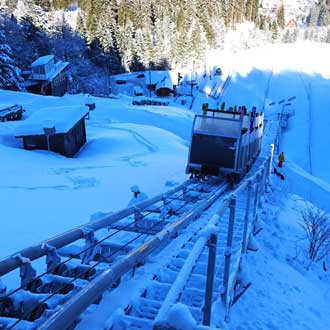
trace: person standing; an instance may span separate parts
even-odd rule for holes
[[[279,156],[278,159],[278,167],[281,168],[283,167],[283,162],[285,161],[284,152],[282,151]]]
[[[202,106],[202,112],[204,116],[206,116],[208,111],[208,103],[203,103]]]

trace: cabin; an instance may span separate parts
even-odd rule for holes
[[[44,95],[63,96],[67,91],[67,75],[64,73],[69,64],[68,62],[59,61],[55,63],[54,59],[54,55],[47,55],[37,58],[31,65],[31,71],[25,72],[27,76],[27,80],[25,82],[25,86],[28,91],[32,93]]]
[[[36,150],[36,149],[53,151],[67,157],[73,157],[87,141],[86,135],[85,118],[89,112],[84,106],[69,106],[67,107],[59,107],[42,109],[34,113],[22,123],[23,124],[16,129],[15,138],[22,139],[24,149],[29,150]]]
[[[165,77],[160,81],[156,84],[156,86],[155,91],[157,96],[164,97],[168,97],[174,94],[174,90],[172,81],[169,79]]]

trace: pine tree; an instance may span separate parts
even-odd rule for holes
[[[245,0],[237,0],[237,21],[238,23],[242,23],[244,21],[245,15]]]
[[[330,29],[328,29],[325,41],[326,43],[330,43]]]
[[[285,25],[285,15],[284,6],[282,5],[279,9],[277,13],[277,15],[276,19],[277,25],[279,28],[284,29]]]
[[[252,21],[253,17],[253,4],[254,0],[247,0],[246,3],[245,12],[245,16],[246,20],[251,21]]]
[[[272,39],[273,41],[277,40],[278,36],[278,27],[276,21],[274,20],[271,25]]]
[[[24,89],[23,82],[21,75],[20,69],[16,66],[12,58],[13,54],[11,49],[9,45],[5,43],[5,37],[3,33],[4,32],[0,32],[0,87],[1,89],[21,91]]]
[[[317,26],[319,18],[320,10],[319,6],[316,4],[315,3],[311,9],[310,13],[307,20],[309,26]]]
[[[252,0],[251,18],[252,21],[257,22],[258,16],[259,0]]]

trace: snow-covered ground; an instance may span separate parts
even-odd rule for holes
[[[239,330],[287,330],[292,329],[296,330],[329,329],[330,321],[330,315],[328,309],[328,304],[330,297],[330,272],[324,272],[321,263],[317,264],[310,270],[306,271],[306,259],[307,247],[302,229],[299,225],[301,218],[301,212],[310,205],[300,196],[283,192],[283,184],[275,179],[275,188],[273,193],[267,195],[267,202],[264,206],[262,217],[264,230],[257,237],[259,248],[258,252],[248,254],[249,276],[252,285],[245,294],[232,309],[231,324],[232,329]]]
[[[166,190],[185,179],[185,165],[187,157],[187,148],[193,114],[181,108],[166,107],[140,107],[131,105],[132,100],[124,97],[118,100],[104,99],[96,99],[96,108],[91,114],[91,119],[86,121],[88,142],[75,158],[70,159],[57,154],[44,151],[26,151],[21,148],[21,141],[16,141],[13,135],[21,122],[3,122],[0,127],[0,146],[1,160],[0,164],[1,232],[2,236],[0,247],[2,257],[24,247],[89,221],[90,217],[96,212],[112,212],[126,207],[132,196],[131,186],[138,185],[142,191],[151,196]],[[80,95],[61,98],[39,96],[21,93],[1,92],[1,103],[16,103],[23,104],[27,111],[25,117],[46,107],[83,106],[86,97]]]
[[[214,100],[202,92],[195,91],[195,100],[191,112],[173,102],[168,106],[132,106],[132,98],[123,95],[115,99],[95,98],[96,107],[87,123],[87,143],[75,158],[70,159],[45,151],[25,151],[13,135],[21,122],[0,123],[0,175],[1,225],[0,258],[18,250],[88,221],[99,212],[112,212],[125,207],[132,197],[130,186],[138,185],[149,197],[185,180],[185,171],[193,113],[201,110],[199,105],[207,100],[212,108],[224,100],[227,106],[245,105],[249,108],[253,105],[265,110],[266,118],[276,117],[284,106],[278,102],[284,98],[285,109],[295,109],[295,115],[289,119],[289,125],[282,138],[280,147],[287,157],[282,170],[287,180],[275,182],[276,191],[269,195],[268,211],[264,215],[264,230],[260,235],[260,251],[250,257],[253,285],[233,309],[232,324],[237,329],[328,329],[330,322],[327,310],[330,285],[326,274],[318,270],[308,272],[299,264],[294,264],[288,260],[294,256],[294,241],[301,236],[301,230],[297,223],[300,207],[305,204],[298,199],[308,200],[329,210],[330,186],[330,167],[328,126],[329,121],[327,92],[330,88],[330,45],[304,43],[298,44],[267,46],[237,54],[221,53],[210,54],[208,66],[220,66],[226,72],[232,72],[231,80],[221,100]],[[67,95],[62,98],[37,96],[29,94],[0,91],[0,104],[21,104],[26,108],[25,119],[33,113],[49,107],[80,106],[85,103],[85,95]],[[208,81],[203,81],[203,87],[208,86],[212,89],[218,82],[212,75]]]

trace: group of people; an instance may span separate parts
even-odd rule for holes
[[[235,105],[234,107],[231,106],[227,109],[225,109],[225,102],[222,102],[220,108],[221,111],[235,112],[239,113],[243,115],[246,115],[247,113],[247,109],[245,105],[239,106]],[[206,115],[209,108],[209,104],[207,103],[203,103],[202,106],[202,111],[203,115]],[[252,109],[252,110],[256,110],[256,109],[255,105]]]

